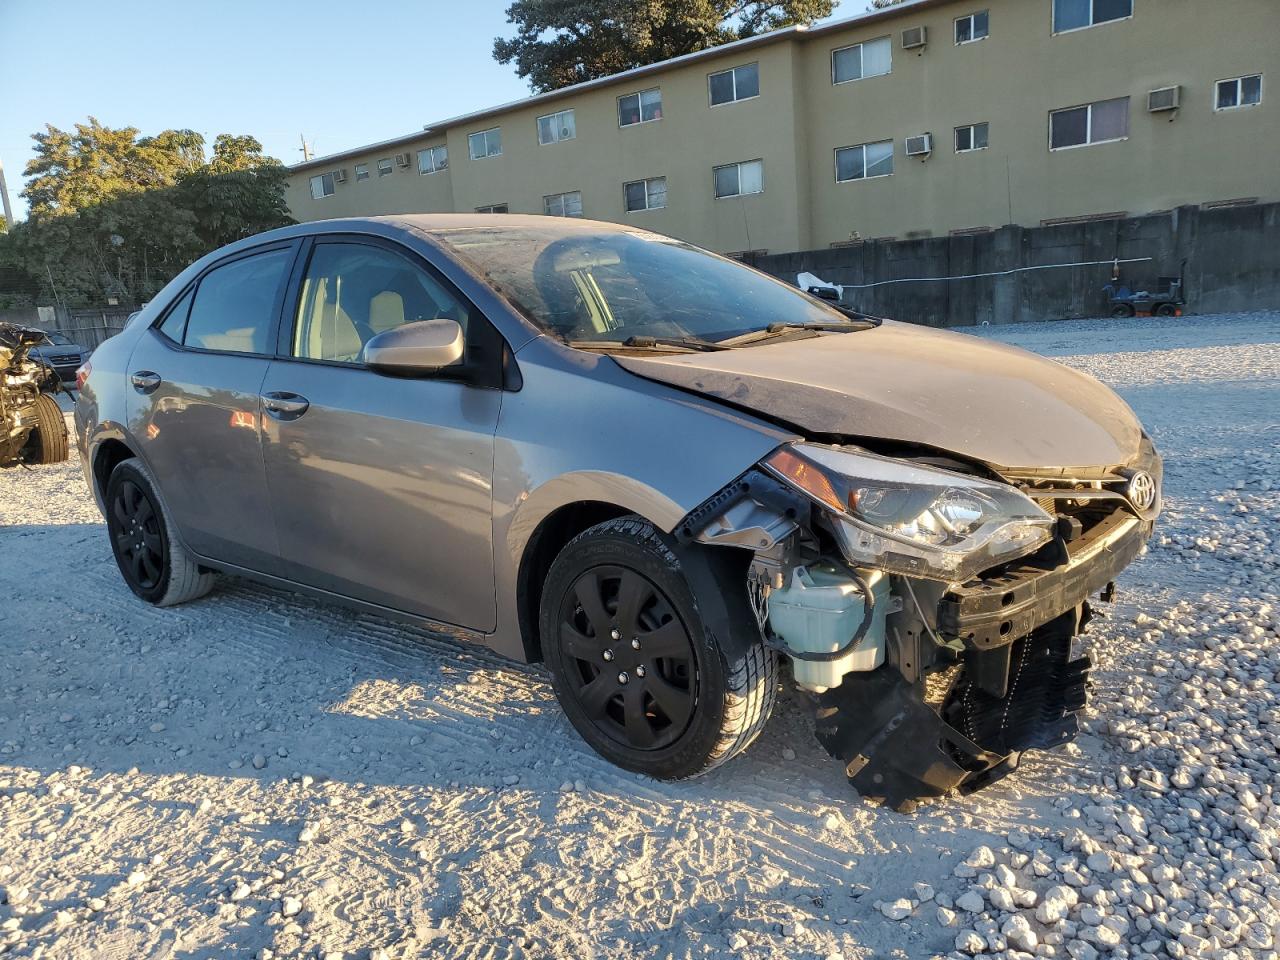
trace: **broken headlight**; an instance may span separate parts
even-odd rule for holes
[[[842,550],[851,564],[948,582],[964,581],[984,569],[1032,551],[1053,537],[1054,520],[1033,501],[1008,485],[876,455],[797,442],[779,448],[762,462],[767,469],[828,509]]]

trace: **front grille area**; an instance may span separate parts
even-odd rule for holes
[[[55,365],[67,365],[79,362],[79,354],[65,354],[61,355],[52,356],[48,359]]]

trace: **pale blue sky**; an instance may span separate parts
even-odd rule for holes
[[[504,13],[509,0],[185,0],[0,0],[0,152],[16,217],[24,215],[22,170],[32,156],[30,135],[50,123],[66,129],[91,114],[110,126],[136,125],[144,134],[189,126],[211,139],[220,132],[255,135],[269,152],[289,164],[300,160],[300,133],[320,155],[408,133],[424,124],[528,95],[528,87],[512,70],[491,60],[492,38],[510,32]],[[866,0],[845,0],[837,16],[865,10]]]

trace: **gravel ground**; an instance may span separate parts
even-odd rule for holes
[[[938,956],[1274,957],[1280,933],[1280,564],[1280,313],[1154,321],[1088,321],[981,330],[1086,369],[1116,387],[1141,415],[1166,458],[1166,511],[1151,551],[1122,577],[1119,600],[1091,629],[1095,687],[1080,740],[1054,753],[1034,755],[1017,774],[975,796],[930,804],[908,817],[859,800],[815,741],[801,705],[785,694],[763,737],[742,757],[695,783],[663,784],[622,772],[595,758],[560,715],[545,675],[427,634],[229,579],[204,601],[163,611],[138,603],[122,584],[76,463],[0,474],[0,580],[10,595],[0,613],[0,954],[35,957],[683,957],[922,958]]]

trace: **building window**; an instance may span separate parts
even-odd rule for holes
[[[666,208],[666,177],[659,177],[624,183],[624,194],[626,211],[631,212]]]
[[[384,158],[377,161],[377,169],[379,177],[385,176],[390,174],[394,171],[393,161],[389,158]]]
[[[1225,110],[1257,105],[1261,102],[1262,90],[1262,75],[1252,75],[1238,78],[1217,81],[1216,87],[1215,110]]]
[[[619,127],[623,127],[662,119],[662,100],[660,87],[647,90],[618,98]]]
[[[476,207],[475,210],[476,213],[498,214],[505,214],[509,212],[508,204],[503,203]]]
[[[958,45],[973,42],[987,37],[989,33],[989,11],[981,11],[955,19],[955,43]]]
[[[1128,136],[1129,116],[1129,98],[1125,97],[1052,112],[1050,116],[1050,149],[1054,150],[1108,142],[1124,139]]]
[[[1132,17],[1133,13],[1133,0],[1053,0],[1053,33],[1059,33],[1089,27],[1104,23]]]
[[[725,198],[763,192],[763,160],[757,159],[750,161],[729,164],[715,167],[713,171],[714,176],[715,198]]]
[[[891,73],[891,39],[885,37],[834,50],[831,55],[832,75],[833,85],[875,76],[885,75]]]
[[[539,143],[544,145],[576,138],[576,132],[574,111],[570,109],[537,118],[537,124]]]
[[[441,145],[421,150],[417,153],[419,173],[423,175],[441,172],[448,168],[447,146]]]
[[[500,128],[496,127],[488,130],[470,134],[468,138],[470,158],[474,160],[501,155],[502,151]]]
[[[310,187],[312,198],[317,200],[333,195],[335,191],[335,185],[334,178],[332,173],[321,174],[310,178]]]
[[[843,182],[887,176],[893,174],[894,142],[890,140],[838,148],[835,152],[836,182]]]
[[[753,63],[709,75],[710,104],[714,106],[753,98],[759,96],[758,64]]]
[[[367,163],[354,164],[355,181],[360,181],[369,179],[370,175],[369,167]]]
[[[968,125],[955,128],[955,152],[959,153],[985,149],[988,147],[988,122],[984,122],[976,124]]]
[[[581,194],[579,190],[544,196],[544,214],[552,216],[579,217],[583,215]]]

